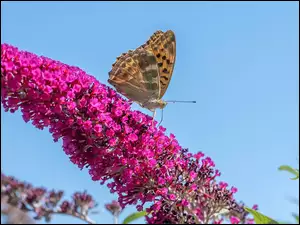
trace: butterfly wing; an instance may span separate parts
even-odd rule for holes
[[[158,99],[160,94],[159,72],[155,57],[150,50],[148,51],[142,47],[140,47],[134,51],[130,51],[118,57],[116,63],[113,64],[113,68],[109,73],[109,78],[108,82],[114,86],[117,90],[119,92],[128,98],[132,100],[141,104],[145,103],[152,99]]]
[[[160,31],[156,31],[150,38],[147,42],[146,44],[146,48],[152,51],[154,56],[155,56],[157,64],[159,69],[160,81],[160,94],[159,98],[162,98],[166,91],[171,80],[174,68],[176,55],[176,44],[175,35],[173,31],[169,30],[165,32]]]

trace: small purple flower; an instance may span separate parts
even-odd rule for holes
[[[137,205],[136,207],[137,211],[142,211],[143,210],[143,206],[141,205]]]
[[[149,165],[150,167],[154,167],[157,163],[158,162],[154,159],[150,159],[149,161]]]
[[[189,175],[190,175],[190,181],[193,181],[197,175],[194,171],[191,171]]]
[[[169,197],[170,200],[174,201],[176,198],[177,197],[173,194],[170,194]]]
[[[94,129],[97,134],[101,134],[103,129],[102,130],[102,125],[98,124],[97,123],[94,127]]]
[[[235,187],[232,187],[231,190],[232,193],[235,193],[239,190]]]
[[[184,198],[181,202],[182,206],[183,206],[185,207],[189,205],[189,202],[185,199]]]
[[[255,220],[253,219],[248,218],[247,220],[246,218],[246,224],[255,224]]]
[[[253,210],[258,210],[258,205],[256,204],[255,203],[252,207]]]
[[[240,219],[234,216],[231,216],[230,218],[230,222],[233,224],[238,224],[240,221]]]
[[[116,216],[120,214],[122,210],[122,208],[119,203],[120,202],[118,202],[114,200],[110,203],[105,205],[105,208],[112,214]]]
[[[132,142],[134,142],[138,140],[138,136],[136,134],[132,133],[130,135],[129,133],[128,139]]]
[[[158,184],[160,185],[164,185],[166,183],[165,179],[164,179],[160,177],[158,179]]]
[[[161,208],[161,204],[162,205],[160,201],[158,202],[156,202],[153,206],[153,210],[157,211]]]
[[[74,92],[77,93],[81,91],[81,86],[79,84],[75,84],[73,88]]]
[[[221,182],[223,181],[219,182],[219,185],[221,189],[223,189],[227,188],[228,184],[225,182]]]

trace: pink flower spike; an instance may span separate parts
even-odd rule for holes
[[[70,160],[74,164],[80,169],[87,168],[92,180],[105,184],[109,183],[108,188],[118,196],[118,204],[114,202],[108,206],[110,210],[114,207],[118,210],[130,205],[138,205],[138,209],[146,210],[150,214],[146,216],[147,223],[152,224],[170,223],[175,224],[182,220],[188,223],[196,223],[212,222],[213,218],[208,218],[213,207],[220,206],[231,209],[238,213],[236,217],[248,221],[243,216],[247,216],[243,208],[234,198],[232,193],[238,191],[234,187],[228,190],[228,184],[224,182],[219,183],[215,178],[221,174],[215,167],[213,160],[200,152],[193,154],[181,146],[173,134],[167,135],[165,127],[156,127],[157,121],[153,124],[152,117],[131,108],[132,101],[125,99],[112,88],[101,83],[97,79],[80,69],[43,56],[38,56],[32,53],[19,50],[15,47],[7,44],[1,44],[1,100],[3,108],[6,112],[12,112],[21,111],[24,121],[32,123],[38,129],[48,128],[55,142],[61,140],[63,150]],[[187,205],[191,211],[187,211],[183,205]]]

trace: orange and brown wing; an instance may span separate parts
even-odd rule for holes
[[[176,44],[175,35],[173,31],[169,30],[165,32],[160,31],[156,31],[150,38],[147,42],[145,48],[151,50],[156,58],[156,61],[159,69],[160,79],[160,94],[159,98],[162,98],[166,91],[171,80],[174,68],[176,55]]]
[[[112,69],[109,73],[109,78],[108,82],[114,86],[117,90],[119,92],[128,98],[134,101],[142,104],[152,99],[158,99],[159,97],[160,84],[159,81],[159,73],[155,57],[151,52],[146,50],[142,46],[134,51],[130,51],[127,53],[121,55],[113,65]]]

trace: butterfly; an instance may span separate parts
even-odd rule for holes
[[[162,98],[167,90],[168,87],[171,80],[175,62],[176,52],[176,46],[175,35],[173,31],[169,30],[165,32],[159,30],[154,33],[146,43],[134,50],[130,50],[126,53],[121,54],[113,65],[109,75],[108,83],[115,87],[117,91],[129,99],[137,103],[142,107],[147,109],[153,112],[153,120],[157,108],[163,109],[168,104]]]

